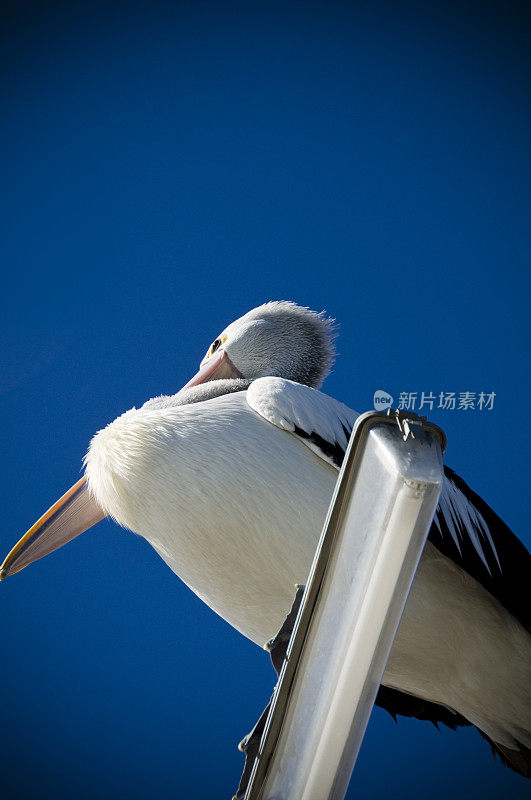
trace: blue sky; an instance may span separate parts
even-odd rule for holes
[[[493,410],[437,410],[429,415],[448,435],[447,460],[494,508],[528,545],[528,428],[520,418],[529,397],[529,204],[530,198],[528,20],[524,4],[388,3],[235,4],[181,3],[18,3],[5,11],[4,108],[1,136],[4,159],[1,373],[3,553],[80,474],[81,460],[92,434],[124,410],[160,393],[173,393],[192,375],[209,343],[231,320],[268,299],[290,299],[334,315],[340,323],[339,357],[324,390],[360,411],[369,410],[375,389],[391,392],[496,392]],[[4,798],[230,798],[243,763],[235,745],[253,724],[274,683],[267,656],[221,621],[177,579],[143,540],[106,523],[1,585],[1,722],[4,735],[0,768]],[[374,711],[348,796],[414,798],[527,796],[528,784],[493,761],[486,745],[473,731],[438,732],[427,723],[392,718]]]

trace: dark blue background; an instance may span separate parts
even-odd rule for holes
[[[433,411],[449,438],[447,459],[529,545],[529,428],[525,417],[529,395],[529,19],[525,4],[401,3],[38,3],[17,2],[5,7],[3,152],[4,170],[1,377],[3,553],[80,474],[81,460],[92,434],[124,410],[156,394],[174,392],[192,375],[211,340],[232,319],[268,299],[289,299],[335,315],[341,324],[338,363],[324,390],[361,411],[371,408],[373,391],[496,391],[493,411]],[[274,684],[266,655],[230,628],[183,586],[145,542],[107,522],[1,586],[1,791],[4,798],[230,798],[243,763],[235,745],[251,726]],[[487,745],[472,730],[438,732],[427,723],[401,719],[398,726],[382,711],[375,709],[348,796],[414,798],[529,796],[527,782],[492,761]]]

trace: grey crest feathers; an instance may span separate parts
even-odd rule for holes
[[[290,301],[272,301],[255,308],[228,326],[223,333],[227,336],[225,350],[235,365],[247,379],[269,376],[281,376],[290,380],[316,388],[320,387],[332,368],[335,358],[334,339],[336,335],[335,320],[326,317],[324,312],[316,312]]]

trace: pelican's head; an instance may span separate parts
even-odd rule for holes
[[[278,376],[316,388],[320,387],[332,366],[335,354],[333,340],[335,335],[334,320],[289,301],[275,301],[259,306],[233,322],[214,340],[201,363],[199,371],[185,388],[209,381],[230,378],[242,378],[250,380],[266,376]]]

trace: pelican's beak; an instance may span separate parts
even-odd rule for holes
[[[237,378],[244,378],[242,374],[235,366],[227,354],[224,350],[220,350],[208,359],[201,367],[199,371],[181,390],[203,383],[214,380]]]
[[[33,561],[37,560],[59,548],[103,519],[105,515],[89,492],[85,475],[63,495],[28,531],[10,551],[0,568],[0,580],[21,570]]]

